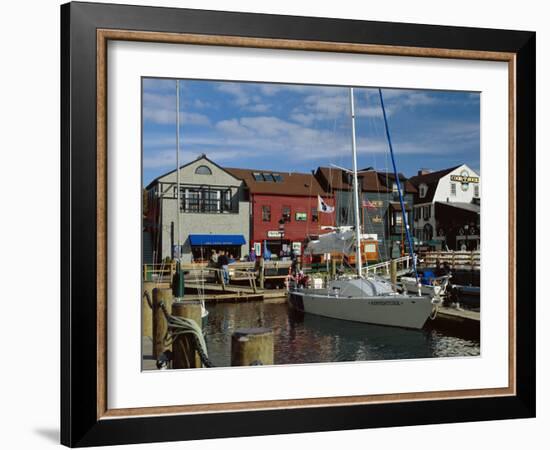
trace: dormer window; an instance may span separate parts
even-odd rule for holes
[[[426,197],[428,188],[426,184],[420,184],[419,187],[419,196],[420,198],[424,198]]]
[[[212,175],[212,171],[211,170],[208,166],[202,165],[200,166],[198,166],[195,171],[195,174],[204,175]]]

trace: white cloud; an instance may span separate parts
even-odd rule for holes
[[[143,169],[165,169],[170,167],[175,168],[176,164],[176,159],[175,150],[154,150],[148,149],[143,158]]]
[[[233,97],[236,105],[246,111],[263,113],[268,111],[271,107],[271,105],[262,101],[264,100],[262,96],[257,94],[259,90],[261,93],[261,85],[253,84],[231,83],[222,83],[216,87],[221,92],[229,94]]]
[[[165,124],[167,125],[176,123],[176,114],[175,110],[161,109],[157,109],[146,107],[143,111],[143,116],[145,121],[160,124]],[[210,119],[205,115],[197,113],[181,111],[180,114],[180,123],[185,124],[209,126],[210,124]]]
[[[251,100],[251,95],[246,91],[248,90],[243,84],[239,83],[222,83],[216,87],[221,92],[229,94],[233,96],[235,100],[235,103],[239,106],[244,106],[249,104]]]
[[[143,95],[143,117],[145,121],[160,124],[176,124],[176,112],[175,95],[145,92]],[[200,125],[206,126],[210,125],[210,119],[206,115],[194,112],[180,111],[180,121],[185,124]]]
[[[263,103],[258,103],[254,105],[252,105],[246,108],[248,111],[255,112],[259,112],[261,113],[266,112],[271,109],[271,105]]]

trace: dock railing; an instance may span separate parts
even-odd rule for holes
[[[390,276],[390,267],[393,260],[396,263],[398,272],[408,272],[410,269],[412,264],[410,255],[405,256],[386,261],[370,265],[363,266],[363,273],[366,275],[371,274],[385,276]]]
[[[452,270],[480,270],[480,251],[434,251],[432,252],[428,252],[421,256],[420,259],[423,267],[436,267],[440,268],[447,264]]]
[[[258,285],[262,288],[265,280],[278,280],[282,281],[288,277],[289,269],[292,263],[291,261],[266,261],[260,260],[256,262],[236,262],[228,265],[228,283],[225,282],[222,269],[209,266],[207,262],[201,263],[182,263],[181,270],[185,273],[185,283],[210,284],[217,284],[223,287],[227,285],[242,285],[243,280],[255,293]],[[143,264],[143,280],[161,283],[171,283],[176,269],[176,262],[168,262],[157,264]]]

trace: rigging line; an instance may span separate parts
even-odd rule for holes
[[[387,260],[389,259],[386,235],[386,224],[383,218],[386,214],[382,214],[383,223],[382,245],[384,254],[383,255],[380,246],[378,246],[377,251],[380,260]],[[379,126],[378,122],[381,118],[378,116],[370,116],[369,119],[373,126],[375,136],[383,135]],[[384,171],[382,176],[385,178],[386,187],[388,184],[388,151],[383,151],[384,165]],[[381,195],[380,188],[380,184],[378,174],[378,169],[376,172],[377,198],[383,209],[384,202]],[[376,95],[376,91],[374,89],[371,96],[373,102]],[[377,165],[376,152],[373,152],[375,163],[375,169]]]
[[[395,161],[389,128],[387,120],[383,98],[381,88],[378,89],[383,114],[386,132],[388,143],[390,150],[391,158],[398,191],[402,214],[402,221],[404,221],[409,249],[410,255],[412,260],[412,264],[417,284],[418,284],[419,280],[416,265],[415,257],[411,240],[409,228],[408,221],[402,195],[399,177]]]
[[[378,171],[377,169],[378,165],[378,161],[376,157],[376,150],[372,152],[372,155],[374,163],[373,167],[375,168],[376,192],[376,198],[378,202],[377,205],[383,205],[382,197],[380,194],[380,184],[378,180]],[[369,123],[375,131],[374,135],[378,135],[378,127],[375,118],[371,116],[368,116]],[[376,251],[379,260],[382,260],[382,253],[380,250],[380,245],[376,245]],[[372,222],[372,227],[373,235],[376,230]],[[387,259],[387,252],[385,252],[384,259]],[[386,162],[386,173],[387,171],[387,160]],[[384,240],[386,235],[383,235]],[[386,152],[383,153],[386,155]],[[384,249],[386,248],[384,245]],[[377,240],[378,242],[378,235]]]

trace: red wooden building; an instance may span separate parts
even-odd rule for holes
[[[335,226],[335,213],[319,213],[318,208],[318,196],[321,196],[327,205],[334,206],[334,201],[323,189],[313,174],[279,172],[260,170],[226,168],[227,172],[244,181],[249,192],[251,208],[250,244],[254,246],[257,254],[263,254],[265,246],[274,255],[281,255],[290,256],[291,252],[301,255],[309,237],[316,236],[325,232],[320,226]]]

